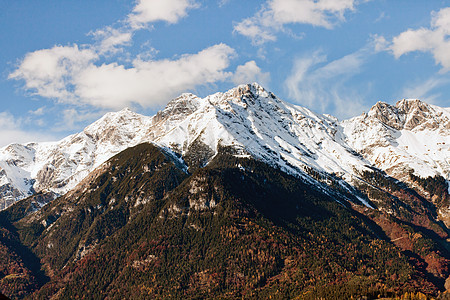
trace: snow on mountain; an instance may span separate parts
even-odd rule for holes
[[[416,175],[424,177],[440,175],[450,181],[450,109],[427,104],[418,100],[404,100],[397,102],[395,106],[379,102],[367,113],[342,122],[343,132],[346,138],[346,142],[354,149],[359,152],[372,163],[389,174],[399,179],[408,180],[408,171],[413,170]]]
[[[271,164],[279,167],[290,173],[299,174],[306,167],[311,167],[317,170],[332,173],[337,173],[350,179],[354,167],[361,168],[370,163],[362,158],[350,148],[343,143],[343,137],[338,130],[339,126],[337,119],[316,114],[305,108],[289,104],[281,100],[257,84],[240,86],[225,93],[217,93],[200,100],[196,98],[194,106],[198,108],[162,135],[153,140],[158,144],[163,145],[178,151],[184,156],[188,153],[191,146],[195,144],[201,144],[211,157],[215,155],[220,146],[230,146],[237,150],[240,155],[250,155]]]
[[[109,113],[80,132],[57,142],[21,145],[15,144],[0,149],[0,210],[15,201],[42,190],[63,194],[70,190],[95,168],[120,151],[143,142],[153,142],[179,155],[192,168],[201,167],[208,163],[222,147],[231,147],[236,155],[254,157],[294,175],[313,181],[305,172],[312,169],[320,173],[333,173],[351,183],[356,177],[355,170],[362,170],[372,163],[380,168],[394,173],[399,166],[412,168],[422,175],[444,174],[449,179],[449,110],[425,104],[419,101],[403,100],[395,106],[379,103],[367,114],[342,122],[331,116],[317,114],[305,108],[284,102],[255,83],[250,85],[241,85],[227,92],[214,94],[202,99],[192,94],[184,94],[168,103],[164,110],[151,117],[139,115],[127,109],[117,112]]]
[[[28,196],[37,191],[46,190],[62,195],[71,189],[96,167],[119,152],[142,141],[144,133],[136,128],[147,128],[151,123],[151,118],[142,116],[132,112],[128,108],[115,113],[108,113],[100,119],[84,129],[84,131],[67,137],[58,142],[38,143],[31,143],[26,145],[14,144],[0,149],[0,209],[5,208],[15,201]]]

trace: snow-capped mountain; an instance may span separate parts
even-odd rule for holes
[[[284,102],[257,84],[240,86],[224,93],[216,93],[203,99],[191,94],[184,94],[168,103],[165,109],[150,117],[139,115],[127,109],[113,113],[109,113],[80,132],[57,142],[21,145],[13,144],[0,149],[0,208],[4,208],[17,200],[42,190],[63,194],[70,190],[95,168],[120,151],[143,142],[152,142],[169,149],[182,158],[191,169],[204,166],[224,147],[231,147],[236,155],[254,157],[289,173],[311,180],[304,171],[312,168],[317,172],[334,173],[351,184],[356,177],[359,170],[363,170],[372,164],[396,176],[400,176],[397,170],[411,168],[425,176],[439,174],[449,179],[449,152],[450,110],[428,105],[417,100],[403,100],[394,107],[380,102],[367,114],[342,122],[331,116],[317,114],[305,108]]]
[[[219,148],[229,146],[233,148],[238,155],[249,155],[294,174],[300,174],[304,167],[312,167],[319,171],[332,172],[350,176],[354,167],[361,168],[370,163],[363,159],[344,143],[344,138],[339,130],[339,124],[336,118],[317,114],[305,108],[288,104],[256,84],[237,87],[225,93],[219,93],[200,99],[190,95],[185,95],[171,102],[167,108],[157,115],[163,115],[173,116],[172,111],[174,107],[185,105],[186,98],[190,98],[190,107],[197,108],[183,118],[177,118],[175,123],[171,118],[155,124],[156,129],[168,128],[152,140],[156,143],[170,148],[186,157],[193,151],[197,152],[201,149],[205,156],[203,164],[216,154]]]
[[[142,141],[146,132],[138,128],[148,128],[151,124],[151,118],[141,116],[132,112],[127,108],[119,112],[107,114],[97,121],[87,127],[81,132],[67,137],[58,142],[38,143],[32,143],[24,145],[12,144],[0,150],[0,209],[8,206],[15,201],[39,191],[46,190],[62,195],[71,189],[95,168],[112,156],[125,149]]]
[[[373,106],[369,112],[341,123],[346,141],[352,148],[360,153],[372,163],[392,176],[399,179],[408,180],[408,171],[413,171],[417,176],[426,177],[440,175],[449,180],[450,176],[450,109],[427,104],[418,100],[404,100],[398,102],[393,106],[380,102]]]

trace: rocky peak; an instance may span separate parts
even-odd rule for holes
[[[405,115],[404,129],[409,130],[416,129],[414,128],[419,127],[425,129],[437,129],[441,120],[442,112],[436,111],[432,106],[425,103],[417,99],[404,99],[397,102],[395,106]]]
[[[129,136],[135,134],[136,128],[142,128],[148,126],[152,118],[135,113],[128,108],[125,108],[117,112],[106,113],[104,116],[92,124],[86,127],[83,131],[84,134],[90,137],[94,140],[107,140],[122,139],[121,135],[125,134]]]
[[[393,128],[399,130],[421,130],[428,129],[433,130],[438,129],[444,126],[444,128],[450,128],[448,113],[445,113],[445,110],[425,103],[417,99],[404,99],[399,101],[393,106],[383,102],[379,102],[372,107],[368,114],[369,117],[372,117]]]
[[[268,94],[268,92],[261,86],[257,83],[251,83],[253,84],[248,84],[240,85],[235,88],[232,89],[225,94],[229,94],[234,98],[252,97],[253,98],[263,94]]]
[[[403,113],[400,112],[398,108],[386,103],[382,102],[377,102],[370,110],[368,114],[369,117],[373,117],[379,120],[383,123],[398,130],[402,129],[404,122],[404,118]]]
[[[191,93],[185,93],[180,96],[170,101],[163,110],[159,111],[153,118],[153,124],[164,122],[170,122],[168,123],[178,122],[184,119],[189,115],[196,111],[200,107],[201,103],[201,99],[197,96]]]
[[[35,154],[35,149],[33,148],[34,144],[29,143],[31,144],[26,145],[16,144],[11,144],[5,147],[3,152],[0,156],[1,159],[13,164],[21,166],[22,165],[28,163],[32,161]]]
[[[237,87],[232,89],[224,94],[225,97],[243,101],[243,102],[247,102],[249,100],[254,100],[258,98],[275,98],[275,96],[271,93],[267,91],[261,86],[257,83],[254,83],[250,84],[240,85]]]
[[[270,92],[267,91],[257,83],[253,83],[251,84],[240,85],[224,93],[218,93],[207,97],[209,103],[211,103],[214,107],[233,112],[234,111],[241,108],[246,109],[253,107],[254,112],[264,110],[268,112],[278,111],[282,110],[278,104],[283,102]]]

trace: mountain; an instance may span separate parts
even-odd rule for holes
[[[108,298],[268,298],[336,298],[393,296],[411,292],[437,297],[450,287],[450,262],[449,231],[450,218],[449,173],[449,109],[430,105],[417,100],[402,100],[394,106],[379,102],[366,114],[340,122],[332,116],[317,114],[305,108],[286,103],[257,84],[250,84],[203,98],[190,94],[184,94],[168,103],[164,109],[151,117],[142,116],[127,109],[106,115],[79,133],[57,142],[22,145],[12,144],[0,150],[0,192],[4,209],[0,214],[4,238],[0,240],[0,251],[18,267],[13,269],[0,262],[0,292],[20,298],[33,292],[33,298],[80,298],[85,297]]]
[[[58,142],[22,145],[12,144],[0,150],[0,187],[2,208],[6,207],[15,201],[40,191],[50,191],[60,195],[65,193],[71,189],[94,169],[113,155],[131,146],[150,141],[169,148],[182,157],[191,169],[204,166],[217,152],[220,147],[232,145],[237,154],[245,156],[249,155],[281,168],[287,172],[303,176],[305,168],[327,173],[335,173],[351,183],[354,168],[363,169],[368,163],[344,142],[337,118],[315,114],[308,109],[288,104],[256,84],[237,87],[225,93],[218,93],[201,99],[191,94],[185,94],[171,101],[164,110],[152,117],[142,116],[125,109],[116,113],[110,113],[86,128],[80,133],[68,137]]]
[[[0,151],[1,185],[1,202],[3,209],[16,200],[29,196],[40,191],[50,191],[56,194],[64,194],[76,185],[94,169],[109,158],[128,147],[141,142],[143,132],[137,129],[147,127],[149,119],[125,109],[117,113],[109,113],[86,128],[80,133],[72,135],[58,142],[40,143],[31,143],[26,145],[14,144],[7,146]]]
[[[165,109],[150,117],[139,115],[127,109],[114,113],[109,113],[83,130],[58,142],[21,145],[13,144],[0,150],[0,205],[5,208],[15,201],[41,191],[50,191],[60,196],[78,184],[87,174],[109,158],[127,148],[145,142],[153,142],[170,149],[183,158],[191,170],[206,165],[222,146],[232,146],[239,155],[250,156],[280,168],[289,173],[304,176],[311,169],[322,174],[334,174],[353,186],[358,179],[356,170],[361,171],[372,165],[403,181],[412,169],[417,176],[426,177],[438,175],[448,180],[450,176],[449,148],[450,144],[449,124],[450,110],[426,104],[418,100],[402,100],[394,106],[384,103],[377,103],[367,114],[341,122],[329,115],[319,115],[307,109],[284,102],[257,84],[239,86],[225,93],[217,93],[202,99],[190,94],[184,94],[168,103]]]
[[[379,168],[397,177],[407,175],[409,170],[413,170],[416,175],[426,177],[440,175],[448,179],[450,178],[450,166],[449,162],[450,146],[450,109],[442,108],[424,103],[419,100],[401,100],[394,106],[379,102],[366,114],[341,122],[346,140],[350,146]]]
[[[432,197],[434,191],[420,186],[418,178],[430,178],[434,177],[445,185],[450,178],[450,108],[442,108],[424,103],[419,100],[404,100],[398,102],[393,106],[380,102],[373,106],[370,111],[352,119],[344,121],[341,124],[346,141],[354,150],[361,154],[376,167],[384,171],[391,176],[408,183],[420,189],[422,193]],[[450,207],[446,205],[439,205],[438,213],[441,220],[450,226]],[[450,192],[450,185],[447,190]]]
[[[176,158],[162,148],[144,143],[121,152],[100,166],[70,192],[32,213],[14,207],[29,199],[23,200],[0,213],[4,229],[17,237],[30,253],[18,254],[19,258],[36,257],[49,278],[41,277],[31,289],[33,299],[74,299],[78,298],[153,299],[243,298],[256,299],[278,298],[327,299],[348,299],[352,297],[389,297],[406,294],[437,296],[444,288],[444,281],[449,272],[449,252],[435,235],[446,233],[438,222],[428,232],[374,210],[349,202],[338,193],[330,195],[313,187],[310,182],[288,174],[259,160],[230,154],[230,149],[222,148],[207,166],[188,174]],[[27,291],[20,285],[21,271],[11,270],[0,282],[8,283],[1,291],[20,300]],[[14,251],[20,246],[0,240],[0,244]],[[38,278],[35,272],[39,270],[24,263],[32,278]],[[406,233],[405,248],[395,242]],[[373,220],[383,219],[381,226]],[[385,230],[391,222],[393,230]]]

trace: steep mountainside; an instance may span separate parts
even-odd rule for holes
[[[125,150],[103,164],[72,191],[34,212],[12,207],[0,213],[0,217],[10,232],[15,232],[21,242],[37,256],[50,279],[46,282],[37,281],[32,299],[75,299],[79,298],[144,299],[261,298],[342,299],[401,295],[408,292],[436,295],[445,290],[444,283],[450,272],[449,250],[444,246],[447,235],[444,227],[432,218],[426,229],[379,211],[349,202],[338,192],[325,193],[301,178],[290,175],[263,162],[230,154],[231,148],[221,148],[208,166],[187,174],[183,165],[169,152],[149,144],[143,144]],[[22,287],[8,286],[1,291],[8,295],[18,295]],[[424,216],[431,212],[423,205],[416,204],[415,209],[423,209]],[[397,197],[407,211],[412,207]],[[17,204],[31,202],[27,198]]]
[[[394,176],[407,180],[409,169],[419,176],[426,177],[440,175],[450,180],[450,109],[442,108],[424,103],[418,100],[401,100],[394,106],[379,102],[367,113],[355,118],[342,122],[346,140],[351,147],[362,154],[371,162],[379,168]]]
[[[442,108],[424,103],[418,100],[401,100],[394,106],[379,102],[367,113],[341,123],[347,144],[360,153],[375,166],[390,175],[415,187],[417,191],[425,197],[432,198],[435,194],[440,196],[433,200],[437,205],[439,217],[450,226],[450,207],[447,202],[438,203],[434,200],[441,198],[442,190],[446,188],[450,191],[448,184],[450,177],[450,108]],[[424,181],[428,178],[428,183]]]
[[[97,166],[113,155],[128,147],[144,142],[153,141],[180,154],[192,170],[203,166],[217,153],[217,149],[222,146],[233,146],[237,154],[245,156],[250,155],[272,165],[281,167],[285,171],[300,176],[304,175],[304,170],[312,168],[319,172],[334,172],[351,183],[354,168],[363,169],[368,162],[345,144],[336,119],[316,114],[304,108],[287,104],[256,84],[237,87],[225,93],[218,93],[201,99],[191,94],[185,94],[170,102],[165,109],[152,117],[141,116],[126,109],[116,113],[110,113],[86,128],[83,132],[70,136],[60,142],[22,145],[14,144],[0,150],[0,177],[2,206],[6,207],[14,201],[32,194],[37,191],[50,191],[62,195],[72,188]]]
[[[232,146],[236,155],[250,156],[282,169],[288,173],[308,179],[312,172],[321,174],[315,178],[326,182],[343,180],[352,185],[359,181],[358,174],[372,164],[399,179],[406,179],[410,169],[422,177],[438,175],[448,180],[450,169],[449,110],[425,104],[417,100],[402,100],[395,107],[382,103],[375,105],[368,114],[340,123],[334,117],[316,114],[305,108],[286,103],[257,84],[239,86],[225,93],[218,93],[202,99],[190,94],[184,94],[170,102],[164,109],[152,117],[142,116],[125,109],[116,113],[110,113],[86,128],[83,132],[68,137],[58,142],[22,145],[13,144],[0,150],[0,208],[5,208],[15,201],[40,191],[49,191],[62,195],[71,189],[96,167],[120,151],[143,142],[151,141],[171,149],[183,158],[192,171],[207,164],[217,154],[219,147]],[[335,174],[331,179],[327,174]]]
[[[117,113],[109,113],[88,127],[82,132],[68,137],[58,142],[21,145],[13,144],[3,148],[0,152],[0,200],[0,208],[5,208],[16,200],[40,191],[51,191],[58,194],[63,194],[70,190],[94,169],[109,158],[121,151],[142,141],[144,133],[138,128],[145,128],[151,124],[151,120],[126,109]]]
[[[153,117],[142,116],[127,109],[106,115],[81,132],[57,142],[22,145],[12,144],[0,150],[0,206],[7,209],[0,212],[1,236],[0,291],[18,299],[33,292],[33,297],[47,299],[52,296],[63,299],[90,297],[97,298],[237,298],[345,298],[364,296],[374,297],[399,295],[410,291],[445,297],[443,292],[450,287],[450,256],[449,252],[450,200],[449,192],[450,110],[426,104],[418,100],[402,100],[394,106],[379,102],[366,114],[341,122],[330,116],[317,114],[305,108],[286,103],[255,83],[202,98],[183,93]]]

